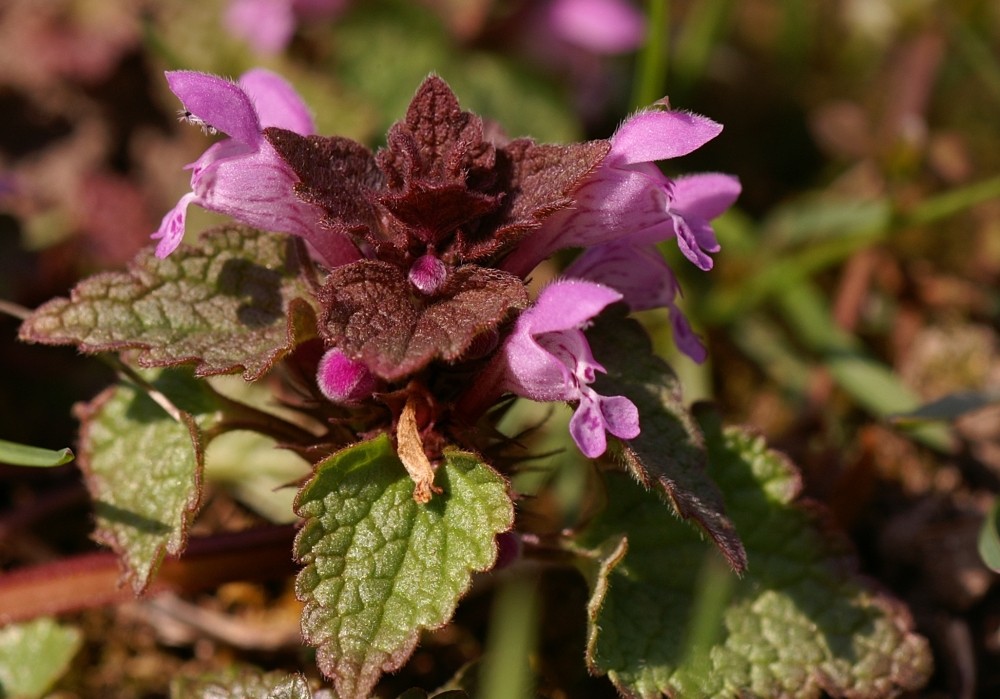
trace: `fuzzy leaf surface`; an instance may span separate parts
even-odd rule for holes
[[[195,362],[197,375],[203,376],[241,371],[247,381],[258,379],[300,341],[314,334],[314,316],[292,238],[231,225],[203,233],[200,247],[183,246],[167,259],[157,259],[150,248],[140,253],[127,272],[99,273],[80,282],[67,298],[52,299],[35,311],[23,324],[19,333],[22,340],[57,345],[75,345],[83,352],[117,351],[128,348],[140,348],[139,365],[152,368]]]
[[[699,570],[710,550],[690,528],[680,525],[654,496],[622,476],[609,479],[609,506],[578,541],[593,552],[588,661],[593,671],[607,674],[625,695],[636,697],[818,697],[825,694],[835,697],[889,696],[922,686],[930,674],[931,662],[926,640],[914,633],[911,616],[899,602],[876,590],[856,573],[854,558],[844,537],[833,529],[817,505],[797,501],[801,481],[793,466],[766,446],[763,439],[738,428],[721,429],[708,417],[702,423],[707,437],[710,471],[722,488],[747,545],[749,567],[742,578],[732,581],[732,593],[715,640],[699,654],[689,655],[687,634],[699,589]]]
[[[317,648],[317,662],[322,671],[333,679],[340,699],[366,698],[382,673],[398,669],[412,653],[422,629],[439,627],[450,619],[458,600],[469,586],[472,572],[489,569],[497,558],[494,537],[512,525],[513,509],[504,478],[470,454],[447,449],[434,481],[443,491],[424,506],[413,501],[414,486],[386,436],[349,447],[321,462],[298,496],[297,511],[306,521],[296,541],[295,555],[305,566],[297,578],[297,594],[305,603],[302,621],[304,639]]]
[[[647,335],[638,323],[624,316],[623,308],[613,308],[602,314],[587,334],[594,354],[607,370],[607,374],[598,376],[597,389],[603,395],[626,395],[639,409],[641,431],[638,437],[622,443],[622,451],[630,472],[643,486],[654,490],[670,504],[682,518],[692,520],[705,530],[722,552],[733,569],[739,572],[747,568],[746,552],[732,521],[726,514],[721,492],[707,471],[707,457],[703,434],[682,399],[680,383],[672,368],[654,354]]]
[[[342,266],[331,272],[321,292],[321,300],[325,309],[321,325],[330,342],[350,356],[363,360],[370,370],[387,380],[397,380],[417,371],[435,359],[453,361],[460,358],[478,334],[501,323],[511,311],[527,306],[527,293],[520,279],[501,271],[469,265],[455,269],[439,294],[432,298],[416,298],[403,272],[387,262],[365,260]]]
[[[83,642],[82,634],[75,628],[59,624],[50,618],[41,618],[22,624],[13,624],[0,628],[0,697],[16,697],[22,699],[32,699],[43,696],[67,669]]]
[[[171,683],[170,699],[333,699],[332,695],[322,690],[314,694],[307,680],[303,675],[278,672],[263,673],[252,668],[241,668],[226,673],[197,677],[177,677]]]
[[[201,432],[219,417],[218,406],[203,382],[195,380],[187,371],[167,370],[154,377],[150,383],[177,409],[177,419],[171,416],[144,391],[131,384],[110,387],[89,403],[76,406],[76,413],[81,422],[79,462],[94,505],[96,524],[94,539],[112,548],[123,562],[127,579],[137,595],[147,587],[164,554],[178,555],[186,546],[187,530],[200,502],[204,453]]]

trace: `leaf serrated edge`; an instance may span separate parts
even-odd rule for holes
[[[36,309],[21,325],[18,332],[18,339],[24,342],[52,346],[74,346],[83,354],[94,354],[134,349],[139,351],[136,361],[142,368],[169,368],[195,363],[194,375],[200,378],[241,372],[245,381],[252,382],[258,380],[273,368],[274,364],[293,350],[296,345],[318,336],[316,310],[308,300],[298,297],[290,299],[285,310],[286,322],[286,338],[284,346],[275,348],[265,357],[256,372],[240,362],[212,365],[201,357],[192,355],[176,358],[155,360],[151,355],[156,345],[139,341],[119,341],[100,343],[91,343],[81,339],[68,337],[54,338],[37,330],[39,324],[59,317],[62,310],[80,301],[80,286],[76,285],[70,292],[69,298],[62,297],[49,300]],[[149,273],[143,264],[152,254],[152,248],[147,248],[139,253],[128,265],[125,272],[103,272],[90,276],[81,282],[93,283],[97,280],[123,281],[144,288],[142,277]],[[199,241],[207,240],[212,234],[241,230],[234,227],[224,226],[201,232]],[[297,255],[290,262],[299,263]]]
[[[142,595],[153,581],[165,555],[178,556],[187,548],[190,525],[200,506],[203,491],[204,449],[202,432],[195,418],[187,412],[177,411],[191,438],[196,462],[192,485],[188,492],[188,497],[183,510],[181,526],[170,537],[167,542],[159,546],[155,560],[145,576],[129,564],[126,547],[109,529],[97,528],[92,535],[93,540],[112,549],[118,558],[122,571],[122,579],[130,584],[136,596]],[[92,446],[86,424],[94,419],[123,386],[116,385],[107,388],[92,400],[86,403],[78,403],[73,406],[73,416],[81,422],[79,452],[77,460],[92,498],[97,499],[90,485],[97,477],[91,466]],[[137,397],[144,395],[138,388],[134,388]]]
[[[481,567],[467,568],[464,584],[457,591],[449,606],[444,612],[442,622],[435,624],[420,624],[406,637],[378,668],[379,676],[398,670],[413,655],[423,631],[434,630],[445,626],[453,616],[458,604],[472,586],[474,574],[488,571],[496,564],[499,550],[495,535],[490,546],[491,554],[488,561]],[[306,522],[296,535],[293,547],[293,555],[296,562],[303,566],[299,571],[296,581],[296,597],[305,604],[302,616],[302,635],[308,640],[308,633],[305,627],[311,606],[315,612],[314,602],[303,598],[299,591],[299,581],[313,563],[312,555],[303,551],[304,546],[314,547],[315,541],[314,534],[317,528]],[[509,494],[510,482],[476,453],[447,446],[443,451],[445,458],[442,468],[454,458],[468,458],[491,471]],[[317,649],[317,663],[324,675],[333,679],[336,685],[340,675],[332,670],[329,658],[324,658],[324,649],[306,640]],[[296,496],[294,507],[296,514],[303,517],[309,516],[302,509],[305,494],[319,473],[318,464],[311,479],[305,483]],[[388,435],[383,433],[366,442],[379,448],[387,448],[398,462],[400,457],[394,452]],[[509,531],[514,522],[514,510],[513,501],[508,499],[507,515],[504,522],[504,528],[497,532]],[[338,454],[359,446],[364,442],[360,442],[345,447],[320,463],[326,463]],[[349,471],[370,462],[366,459],[350,465]],[[399,464],[400,475],[410,480],[401,460]],[[446,490],[438,500],[449,497],[450,493]],[[427,507],[417,502],[416,507]]]
[[[591,587],[591,594],[587,605],[588,629],[585,653],[585,659],[588,670],[593,676],[603,674],[596,661],[596,648],[599,634],[598,619],[608,591],[611,572],[624,560],[628,550],[628,538],[623,535],[607,539],[596,551],[588,553],[586,557],[579,559],[578,564]]]

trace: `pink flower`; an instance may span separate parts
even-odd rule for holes
[[[348,5],[348,0],[231,0],[225,11],[223,23],[229,32],[248,41],[257,52],[270,55],[281,52],[291,40],[300,19],[330,19],[339,14]]]
[[[568,279],[555,282],[544,289],[532,307],[522,313],[501,351],[501,360],[505,366],[504,389],[517,395],[538,401],[570,401],[578,403],[570,423],[570,433],[583,454],[591,458],[601,455],[606,450],[606,432],[623,439],[631,439],[639,435],[638,409],[624,396],[602,397],[591,386],[598,372],[606,371],[594,358],[582,329],[606,306],[622,299],[621,294],[608,287],[588,281]]]
[[[165,257],[175,250],[183,238],[187,206],[193,203],[261,229],[298,235],[306,239],[327,263],[334,266],[358,259],[357,248],[344,237],[319,226],[321,213],[319,209],[298,199],[293,190],[298,178],[261,134],[265,127],[278,126],[306,135],[314,132],[314,124],[305,104],[285,80],[267,70],[255,69],[244,74],[238,82],[194,71],[174,71],[166,73],[168,85],[184,106],[182,118],[200,125],[210,133],[221,132],[230,136],[213,145],[187,168],[192,169],[191,192],[183,196],[172,210],[165,215],[158,230],[152,237],[160,240],[156,250],[157,257]]]
[[[544,21],[549,32],[567,42],[596,54],[617,54],[632,51],[640,46],[645,36],[645,18],[635,6],[624,0],[550,0],[544,7]]]
[[[506,270],[524,277],[541,261],[558,250],[571,247],[586,248],[584,254],[566,272],[567,276],[585,278],[608,285],[622,292],[624,301],[634,310],[668,307],[678,347],[696,361],[704,361],[706,351],[675,303],[679,290],[676,278],[654,245],[674,237],[682,254],[702,270],[710,270],[714,263],[709,254],[720,250],[710,221],[729,208],[741,192],[738,178],[713,172],[671,179],[654,163],[688,154],[719,134],[723,126],[705,117],[684,112],[655,109],[641,112],[628,119],[613,135],[610,153],[597,171],[577,190],[575,207],[552,216],[511,254],[503,265]]]

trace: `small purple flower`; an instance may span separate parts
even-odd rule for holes
[[[602,397],[591,386],[598,372],[606,371],[594,358],[582,329],[606,306],[622,299],[622,295],[611,288],[588,281],[567,279],[555,282],[542,291],[534,305],[520,315],[513,331],[502,348],[501,360],[505,365],[505,390],[538,401],[577,401],[578,405],[570,422],[570,433],[583,454],[590,458],[601,455],[606,449],[606,432],[623,439],[631,439],[639,435],[638,409],[624,396]]]
[[[298,235],[309,241],[325,261],[333,267],[359,258],[359,254],[355,246],[342,236],[319,226],[321,210],[296,198],[293,188],[298,178],[261,134],[265,127],[278,126],[306,135],[314,133],[314,124],[305,104],[285,80],[267,70],[256,69],[246,72],[236,83],[220,77],[192,71],[170,71],[166,76],[170,88],[183,104],[182,118],[200,125],[210,132],[223,132],[230,137],[212,145],[199,159],[187,167],[192,170],[191,189],[165,217],[153,238],[160,240],[155,254],[162,259],[175,250],[183,238],[187,206],[193,203],[261,229]]]
[[[669,311],[676,344],[686,354],[699,363],[708,356],[704,347],[675,302],[680,291],[675,277],[654,244],[675,237],[681,253],[702,270],[710,270],[714,263],[709,254],[720,249],[709,221],[729,208],[741,192],[738,178],[713,172],[676,178],[666,177],[654,162],[689,154],[720,133],[722,126],[702,116],[676,111],[650,110],[632,116],[613,134],[610,153],[597,171],[576,192],[576,207],[547,219],[540,230],[525,240],[504,264],[504,268],[522,276],[555,251],[569,247],[585,247],[583,255],[566,270],[566,276],[589,279],[616,288],[634,311],[665,306]]]
[[[634,245],[649,244],[676,237],[681,251],[700,269],[709,270],[713,261],[706,253],[718,251],[719,247],[708,220],[719,215],[734,202],[740,191],[739,180],[733,176],[711,173],[672,179],[663,174],[655,162],[689,154],[719,134],[723,127],[706,117],[679,111],[648,110],[637,114],[625,121],[612,137],[610,152],[600,168],[575,192],[576,206],[547,219],[541,229],[526,239],[504,264],[506,270],[524,276],[540,262],[558,250],[571,247],[586,248],[627,238]]]
[[[349,0],[231,0],[226,9],[223,20],[224,25],[229,32],[248,41],[258,53],[272,55],[281,52],[291,40],[300,19],[330,19],[342,12]]]

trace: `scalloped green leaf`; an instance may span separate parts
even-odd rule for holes
[[[36,310],[20,327],[21,340],[54,345],[75,345],[83,352],[117,351],[128,348],[139,348],[138,364],[147,368],[196,363],[195,375],[203,376],[241,371],[248,382],[258,379],[298,343],[315,335],[315,316],[292,237],[230,225],[202,233],[199,247],[183,246],[166,259],[155,258],[151,248],[141,251],[127,272],[101,273],[85,279],[73,289],[69,298],[53,299]]]
[[[306,521],[296,540],[295,555],[305,566],[297,578],[297,595],[305,604],[302,622],[304,640],[317,648],[317,661],[322,671],[333,679],[340,699],[367,698],[382,673],[398,669],[413,652],[421,630],[446,624],[475,572],[490,569],[496,558],[495,536],[512,526],[513,508],[504,479],[472,454],[446,449],[434,481],[443,491],[424,506],[413,501],[413,483],[385,434],[338,452],[319,464],[297,498],[297,511]]]
[[[681,526],[652,495],[622,476],[609,478],[608,508],[577,541],[590,550],[589,576],[593,587],[587,657],[593,672],[606,673],[627,697],[820,697],[889,696],[924,685],[932,668],[927,642],[914,632],[912,618],[902,605],[859,576],[847,540],[833,528],[818,504],[798,502],[801,480],[788,460],[767,448],[763,439],[736,427],[723,430],[708,418],[702,420],[709,451],[710,472],[723,490],[748,549],[749,566],[743,578],[731,580],[731,597],[721,613],[722,626],[701,654],[689,654],[690,629],[698,626],[691,613],[702,585],[698,574],[709,548],[687,527]]]
[[[0,629],[0,697],[17,697],[21,699],[30,699],[43,696],[67,669],[72,659],[82,645],[82,635],[76,628],[59,624],[51,618],[40,618],[23,624],[12,624]]]
[[[264,673],[254,668],[235,668],[225,672],[195,677],[177,677],[172,680],[170,690],[170,699],[334,699],[327,691],[321,690],[314,694],[305,676],[299,673],[291,674],[276,671]]]
[[[89,403],[76,406],[76,413],[81,422],[79,463],[93,502],[96,522],[95,539],[113,549],[124,563],[124,575],[137,595],[145,590],[165,554],[178,555],[186,545],[188,526],[199,506],[204,458],[202,431],[221,415],[214,395],[204,382],[195,380],[187,371],[165,370],[151,380],[152,387],[176,409],[173,417],[145,391],[131,384],[121,384],[107,389]]]
[[[648,336],[637,322],[625,316],[625,307],[619,306],[602,313],[587,334],[593,352],[608,372],[599,376],[596,386],[601,395],[626,395],[639,409],[641,430],[638,437],[621,443],[626,465],[634,477],[645,487],[655,490],[682,518],[693,520],[711,537],[734,570],[741,571],[746,568],[746,553],[732,522],[726,514],[722,495],[706,469],[707,461],[704,439],[682,398],[680,382],[671,367],[653,353]]]

